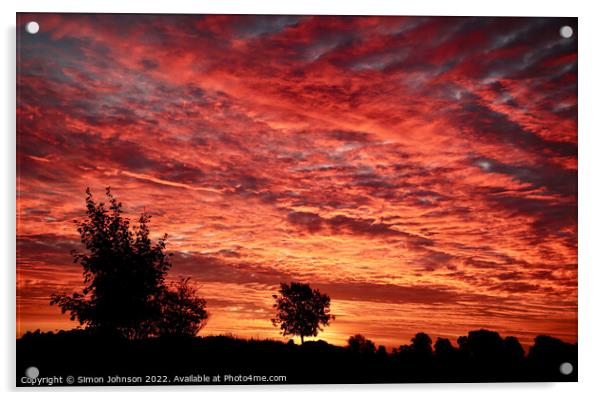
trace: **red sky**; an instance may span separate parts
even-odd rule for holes
[[[28,330],[69,328],[75,324],[48,303],[50,293],[80,287],[81,270],[68,253],[80,245],[73,220],[84,215],[84,189],[89,186],[99,200],[108,185],[132,217],[145,210],[153,215],[151,227],[155,237],[169,233],[168,250],[174,253],[171,277],[192,276],[209,305],[210,319],[202,334],[231,333],[241,337],[279,337],[271,323],[272,297],[280,281],[302,280],[330,295],[337,320],[318,337],[339,344],[357,332],[387,347],[403,344],[418,331],[453,339],[475,328],[493,329],[528,343],[539,333],[577,341],[577,38],[561,38],[559,28],[569,23],[577,33],[576,19],[542,18],[474,18],[368,17],[22,14],[18,15],[17,236],[18,336]],[[23,31],[24,22],[39,21],[40,33],[31,36]]]

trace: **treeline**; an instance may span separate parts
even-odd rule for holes
[[[516,337],[510,336],[504,338],[497,332],[483,329],[468,332],[468,335],[459,337],[455,347],[448,338],[438,338],[435,342],[425,333],[417,333],[408,345],[401,345],[388,354],[384,346],[378,346],[370,340],[359,334],[349,338],[347,349],[368,359],[379,359],[381,363],[389,363],[392,368],[407,376],[412,376],[414,381],[428,381],[434,377],[436,381],[507,380],[576,380],[577,345],[564,342],[559,339],[544,335],[537,336],[527,353]]]
[[[351,337],[346,346],[335,346],[321,340],[307,341],[301,345],[271,340],[248,340],[226,336],[149,338],[145,339],[101,338],[88,330],[77,329],[56,333],[29,332],[17,341],[17,370],[23,371],[30,366],[36,366],[42,375],[107,376],[152,376],[227,375],[286,376],[286,383],[383,383],[430,382],[576,381],[577,377],[577,346],[546,336],[538,336],[528,352],[524,352],[520,344],[512,339],[503,338],[496,332],[485,330],[472,331],[456,340],[460,344],[454,347],[448,339],[437,339],[433,345],[427,334],[419,333],[407,344],[390,351],[359,335]],[[575,368],[569,376],[562,373],[559,366],[568,362]]]

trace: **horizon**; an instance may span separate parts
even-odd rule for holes
[[[304,345],[297,336],[260,337],[242,337],[231,333],[211,334],[204,334],[202,331],[193,338],[204,339],[217,338],[221,337],[234,340],[259,342],[266,341],[287,344],[291,341],[297,346],[302,346]],[[359,335],[372,342],[375,346],[375,351],[381,346],[385,347],[386,353],[392,353],[399,350],[402,346],[411,346],[411,340],[404,342],[394,346],[385,345],[374,341],[370,338],[357,332],[342,343],[333,343],[318,337],[312,337],[306,338],[304,343],[315,342],[323,342],[333,346],[345,348],[349,348],[349,340],[354,336]],[[432,340],[431,347],[433,352],[435,352],[435,345],[438,339],[446,339],[450,341],[452,347],[459,350],[460,346],[457,340],[461,337],[467,337],[470,332],[466,332],[466,334],[456,338],[426,335]],[[52,331],[28,331],[16,339],[22,339],[25,334],[56,334],[60,335],[63,332],[68,332],[73,330],[56,330]],[[526,356],[535,344],[536,336],[528,343],[517,339]],[[472,332],[483,330],[496,333],[503,339],[511,336],[507,336],[503,335],[498,332],[484,329],[476,329]],[[578,345],[578,341],[572,342],[563,341],[563,343],[570,345]],[[156,336],[142,340],[149,340],[158,339]],[[417,332],[417,334],[426,332]],[[86,329],[81,329],[82,332]]]
[[[526,351],[537,335],[548,335],[574,344],[577,340],[577,37],[561,38],[557,28],[568,23],[578,32],[575,18],[395,17],[38,14],[18,13],[17,120],[17,338],[27,331],[69,329],[78,325],[49,303],[51,293],[81,288],[81,267],[73,262],[70,251],[81,248],[73,219],[84,217],[84,189],[90,187],[96,200],[102,201],[108,185],[133,220],[142,212],[149,212],[152,239],[168,233],[167,253],[174,253],[169,279],[191,276],[211,315],[200,336],[230,333],[240,337],[286,340],[271,323],[273,298],[280,282],[303,281],[331,297],[335,321],[314,339],[340,345],[357,332],[387,349],[407,343],[416,332],[454,340],[472,330],[487,329],[518,338]],[[24,34],[22,26],[32,18],[41,24],[37,35]]]

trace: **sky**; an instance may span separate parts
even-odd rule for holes
[[[169,15],[18,14],[17,73],[17,337],[29,330],[70,329],[76,324],[49,303],[49,294],[82,288],[82,268],[71,259],[70,250],[81,249],[74,221],[84,216],[86,187],[101,201],[108,185],[132,219],[144,211],[152,214],[151,231],[154,239],[168,233],[168,251],[173,253],[170,280],[189,276],[207,302],[210,319],[200,335],[227,334],[245,338],[280,338],[278,330],[271,323],[273,299],[280,282],[303,281],[329,295],[336,320],[317,337],[339,345],[356,332],[389,347],[407,343],[416,332],[453,339],[481,327],[517,337],[527,346],[540,333],[577,342],[577,20],[557,18],[360,17]],[[38,21],[41,31],[31,36],[22,28],[30,20]],[[562,38],[558,30],[565,25],[573,26],[574,37]]]

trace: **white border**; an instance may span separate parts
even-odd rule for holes
[[[494,2],[463,0],[428,0],[414,1],[388,0],[307,0],[290,2],[270,0],[223,0],[219,1],[177,0],[146,2],[115,0],[94,1],[66,0],[40,1],[24,0],[12,3],[1,1],[3,33],[2,70],[1,120],[5,123],[0,146],[2,167],[0,176],[2,224],[1,251],[2,256],[1,325],[2,360],[0,364],[0,387],[12,397],[19,394],[52,398],[103,398],[107,395],[131,396],[131,392],[140,391],[145,398],[164,398],[165,392],[196,397],[203,396],[237,398],[241,396],[254,399],[285,396],[289,399],[329,396],[344,396],[353,399],[363,399],[374,391],[378,397],[396,398],[405,397],[480,399],[505,399],[511,396],[535,396],[547,399],[590,398],[601,392],[598,386],[602,345],[599,338],[602,334],[601,311],[597,306],[601,305],[602,261],[599,231],[602,204],[601,193],[602,181],[599,176],[602,127],[599,116],[602,105],[597,96],[601,90],[602,60],[599,41],[602,36],[602,14],[594,1],[560,1],[530,2],[523,0],[506,0]],[[15,16],[16,11],[160,13],[310,14],[413,15],[579,16],[579,351],[579,384],[563,384],[377,385],[255,387],[116,388],[88,389],[84,395],[75,390],[51,389],[39,393],[14,389],[15,280]]]

